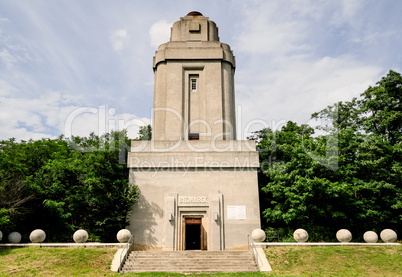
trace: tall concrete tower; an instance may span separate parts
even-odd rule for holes
[[[155,55],[153,65],[155,76],[154,106],[153,121],[153,135],[155,140],[183,140],[192,139],[209,140],[213,139],[225,140],[236,139],[235,112],[234,82],[235,60],[232,52],[227,44],[220,43],[216,24],[198,12],[192,12],[173,24],[170,42],[160,45]]]
[[[218,29],[215,23],[198,12],[191,12],[173,24],[170,41],[158,47],[153,62],[155,80],[153,118],[153,133],[151,141],[133,141],[128,158],[128,166],[130,170],[130,183],[139,187],[141,194],[139,201],[133,208],[128,227],[135,236],[135,248],[147,250],[214,250],[239,249],[247,247],[247,235],[260,226],[260,219],[257,174],[259,163],[254,141],[236,141],[234,81],[235,60],[229,45],[219,42]]]

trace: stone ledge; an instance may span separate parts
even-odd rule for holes
[[[153,68],[155,69],[159,63],[164,62],[167,60],[222,60],[230,63],[234,67],[236,66],[235,62],[235,58],[232,51],[228,49],[227,44],[222,44],[218,41],[171,41],[161,45],[156,52],[153,61]]]
[[[320,243],[310,242],[300,243],[294,242],[296,243],[289,243],[283,242],[281,243],[255,243],[253,244],[257,247],[267,248],[271,247],[288,246],[302,246],[315,247],[336,246],[402,246],[402,244],[398,243],[355,243],[351,242],[347,243],[335,243],[337,242],[329,243]]]
[[[158,169],[167,168],[181,169],[198,168],[208,169],[216,168],[220,169],[227,168],[233,168],[238,170],[251,168],[254,169],[258,169],[260,165],[258,158],[258,152],[226,152],[222,153],[216,152],[206,152],[202,153],[196,152],[186,152],[164,153],[152,152],[142,153],[144,152],[136,153],[130,152],[128,155],[128,167],[131,168],[145,169],[150,168]]]
[[[136,141],[133,140],[131,143],[131,148],[130,152],[159,152],[163,153],[172,152],[172,153],[179,152],[198,152],[202,153],[207,152],[216,152],[220,153],[231,152],[256,152],[256,142],[251,140],[182,140],[175,141],[167,140]]]
[[[9,243],[1,244],[0,242],[0,249],[24,248],[58,248],[110,248],[114,249],[123,248],[126,246],[126,243]]]

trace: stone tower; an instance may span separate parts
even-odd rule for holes
[[[219,42],[218,31],[215,23],[197,12],[192,12],[173,24],[170,42],[160,45],[155,55],[153,65],[155,76],[155,85],[153,123],[153,135],[155,140],[185,140],[189,139],[210,140],[225,140],[236,139],[235,126],[235,111],[234,82],[235,60],[233,54],[228,45]]]
[[[128,227],[135,236],[135,247],[141,249],[168,250],[214,250],[237,249],[247,247],[247,235],[260,226],[257,172],[259,166],[258,155],[253,141],[236,141],[234,81],[235,60],[229,45],[219,42],[218,29],[215,23],[198,12],[191,12],[173,24],[170,41],[158,47],[153,62],[155,80],[153,118],[153,133],[151,141],[133,141],[128,159],[128,166],[130,170],[130,183],[138,186],[141,192],[140,201],[134,206]]]

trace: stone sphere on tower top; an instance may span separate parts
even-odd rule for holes
[[[188,13],[187,16],[203,16],[202,13],[201,13],[197,11],[192,11]]]

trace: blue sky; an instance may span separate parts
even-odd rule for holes
[[[0,138],[35,139],[65,135],[87,135],[91,132],[102,133],[115,128],[127,128],[130,137],[136,137],[139,126],[150,123],[153,92],[152,58],[158,45],[167,41],[172,23],[195,9],[218,24],[220,41],[230,44],[237,59],[235,80],[239,138],[244,138],[252,131],[268,126],[277,130],[290,119],[301,124],[309,123],[311,114],[337,101],[346,101],[360,95],[368,86],[373,85],[391,69],[401,72],[402,62],[402,0],[336,0],[320,1],[316,0],[192,1],[141,1],[131,0],[101,1],[1,0],[0,8]]]

